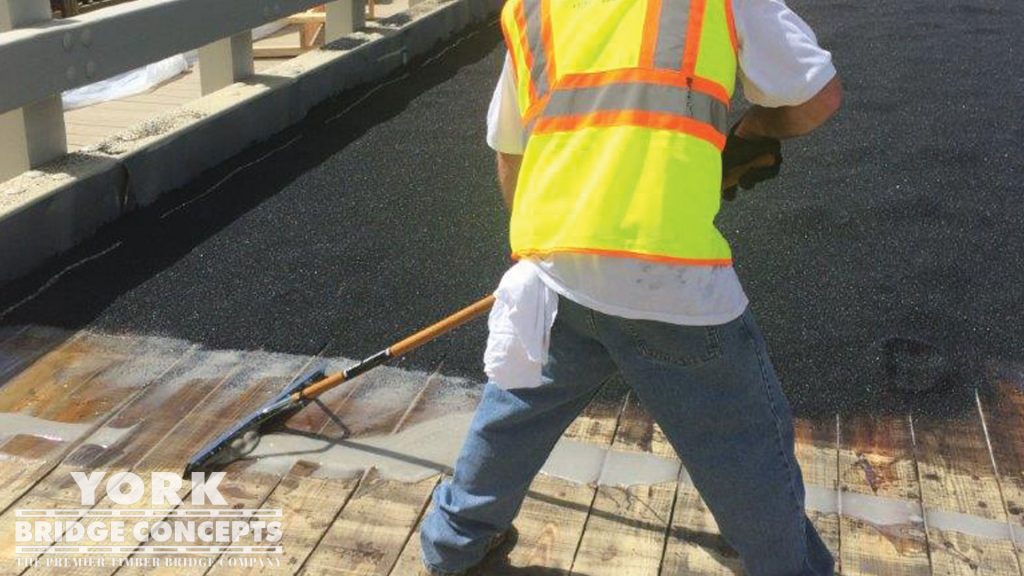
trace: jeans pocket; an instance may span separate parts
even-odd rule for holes
[[[692,367],[720,357],[722,353],[719,326],[685,326],[646,320],[625,320],[624,329],[630,336],[638,354],[651,360],[681,366]]]

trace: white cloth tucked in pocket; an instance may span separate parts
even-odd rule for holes
[[[547,360],[551,328],[557,314],[558,296],[541,279],[532,263],[521,261],[508,270],[503,277],[495,293],[496,300],[488,319],[489,335],[484,358],[485,372],[492,382],[504,389],[531,388],[541,385],[541,369]]]

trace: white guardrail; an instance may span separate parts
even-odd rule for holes
[[[52,20],[50,0],[0,0],[0,182],[66,154],[67,147],[60,93],[190,50],[199,48],[201,81],[204,95],[253,74],[251,29],[320,4],[326,5],[325,42],[331,42],[364,26],[364,0],[254,0],[139,0],[64,19]]]

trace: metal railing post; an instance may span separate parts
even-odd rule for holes
[[[240,80],[253,75],[254,69],[252,50],[252,31],[246,31],[217,41],[199,48],[198,53],[199,57],[200,79],[202,94],[206,95],[230,85]]]
[[[330,43],[365,26],[365,0],[337,0],[325,4],[326,10],[325,43]]]
[[[20,108],[0,114],[0,144],[5,150],[0,156],[0,181],[4,181],[66,154],[67,142],[61,97],[58,92]],[[52,15],[49,0],[0,0],[0,32],[51,19]],[[74,50],[73,43],[64,49]]]

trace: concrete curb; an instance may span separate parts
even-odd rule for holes
[[[178,110],[117,135],[94,148],[77,152],[0,185],[0,285],[22,276],[96,232],[102,226],[134,210],[153,203],[164,193],[182,186],[201,173],[245,149],[301,121],[314,106],[347,89],[381,79],[458,32],[495,16],[503,0],[426,0],[403,13],[381,21],[320,50],[310,52],[263,73],[192,102]]]

